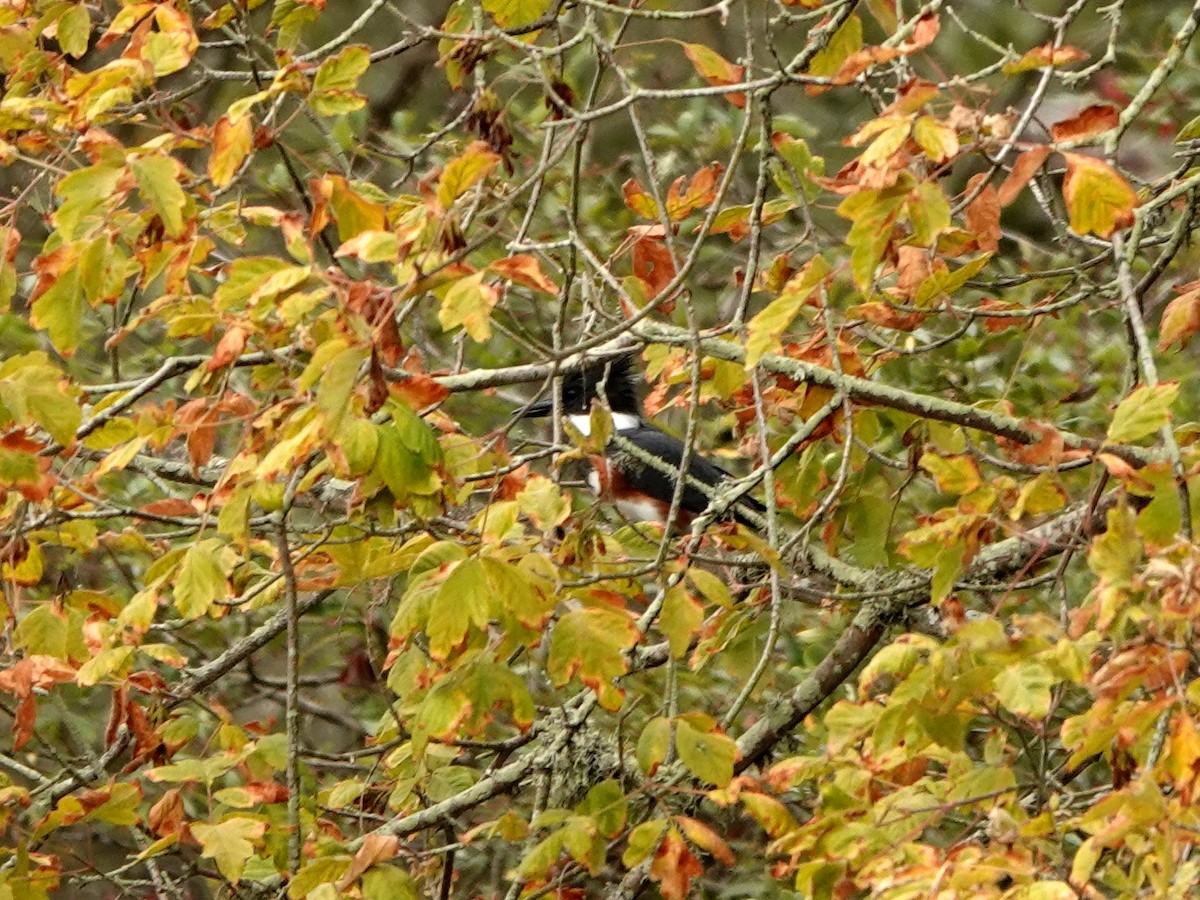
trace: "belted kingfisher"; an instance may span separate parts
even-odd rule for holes
[[[561,402],[563,413],[584,436],[590,435],[592,400],[603,399],[611,413],[614,435],[602,456],[592,456],[593,469],[587,480],[598,497],[611,500],[628,520],[656,522],[665,526],[685,450],[684,443],[642,419],[637,380],[630,356],[588,366],[562,377]],[[713,497],[732,477],[730,473],[694,451],[688,456],[688,482],[683,489],[677,519],[683,527],[706,510]],[[749,512],[760,520],[766,509],[751,497],[741,497],[730,511],[735,518],[750,528],[757,527]],[[544,417],[552,414],[553,404],[549,399],[528,406],[523,417]],[[646,460],[647,455],[661,461],[657,467]]]

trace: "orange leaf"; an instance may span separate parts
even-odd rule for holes
[[[1011,204],[1016,197],[1043,164],[1052,152],[1052,148],[1047,145],[1036,145],[1020,155],[1014,164],[1010,173],[998,191],[998,197],[1001,207],[1005,207]]]
[[[1119,112],[1114,106],[1103,104],[1089,105],[1075,116],[1054,123],[1050,128],[1054,141],[1062,141],[1090,136],[1102,133],[1117,126],[1119,119]]]
[[[1001,207],[997,190],[989,184],[983,187],[975,198],[968,206],[965,212],[965,227],[973,236],[980,250],[987,252],[996,252],[1001,235],[1000,219]],[[982,174],[973,177],[967,190],[975,188],[976,179],[986,177]]]
[[[215,444],[218,413],[215,408],[208,408],[205,398],[197,398],[180,407],[175,417],[180,426],[179,431],[186,435],[186,444],[190,460],[194,470],[206,464],[211,457]]]
[[[32,694],[28,694],[22,698],[18,706],[15,721],[13,745],[14,752],[20,750],[32,735],[36,719],[36,703]]]
[[[1177,343],[1181,346],[1193,335],[1200,331],[1200,281],[1195,281],[1176,288],[1182,293],[1169,302],[1161,317],[1158,346],[1159,351],[1165,351],[1172,343]]]
[[[1063,153],[1067,163],[1067,173],[1063,187],[1072,229],[1081,234],[1094,233],[1103,238],[1109,238],[1114,231],[1132,225],[1134,209],[1137,205],[1137,197],[1132,187],[1124,177],[1103,160],[1075,153]]]
[[[160,800],[151,807],[149,814],[149,826],[153,834],[159,837],[177,834],[181,831],[184,811],[179,788],[170,788]]]
[[[724,170],[720,163],[713,163],[696,172],[684,190],[685,176],[680,176],[669,188],[666,202],[668,219],[673,222],[678,222],[694,210],[706,208],[715,201],[717,181]]]
[[[1019,60],[1004,64],[1003,68],[1004,74],[1014,74],[1049,67],[1060,67],[1088,58],[1089,54],[1074,47],[1066,46],[1055,48],[1049,43],[1030,50]]]
[[[667,900],[683,900],[688,895],[691,878],[704,874],[704,869],[689,851],[683,839],[676,830],[670,829],[657,850],[649,873],[659,884],[662,895]]]
[[[940,30],[940,20],[935,13],[930,12],[922,16],[915,25],[910,39],[901,43],[898,48],[904,53],[908,54],[925,48],[930,45],[937,36]]]
[[[680,815],[676,820],[689,840],[695,845],[711,854],[727,867],[735,864],[736,858],[728,845],[720,835],[706,825],[692,818]]]
[[[171,517],[194,517],[198,511],[188,502],[180,498],[164,498],[141,506],[140,511],[152,515]]]
[[[558,288],[541,270],[539,261],[534,256],[527,254],[519,254],[514,256],[491,263],[488,268],[506,279],[554,296],[558,295]]]
[[[651,195],[643,189],[636,179],[630,178],[622,186],[623,196],[627,206],[641,217],[647,219],[654,220],[658,218],[657,204]]]
[[[228,329],[215,347],[213,354],[206,366],[208,372],[212,372],[231,364],[241,356],[246,344],[247,332],[243,326],[235,325]]]
[[[745,73],[745,66],[732,64],[710,47],[702,44],[682,43],[684,53],[693,64],[700,75],[713,86],[721,86],[737,84],[743,80]],[[730,92],[724,96],[737,108],[744,108],[746,104],[745,94],[741,92]]]
[[[445,399],[450,393],[448,389],[426,374],[420,373],[412,373],[406,378],[394,383],[392,387],[393,392],[402,398],[415,410],[422,410]]]
[[[395,857],[399,846],[399,839],[394,836],[371,832],[366,835],[362,845],[354,857],[349,868],[337,886],[341,889],[347,889],[371,866]]]
[[[640,229],[640,233],[635,239],[632,247],[633,269],[634,275],[645,284],[648,297],[654,298],[675,278],[676,270],[670,254],[663,239],[652,234],[650,229]],[[635,228],[630,231],[636,234],[639,230]]]

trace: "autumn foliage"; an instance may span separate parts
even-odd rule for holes
[[[0,2],[0,613],[0,710],[12,733],[0,749],[0,897],[310,898],[802,896],[1077,898],[1191,896],[1200,888],[1200,656],[1200,415],[1197,219],[1200,131],[1194,39],[1200,6],[1144,4],[739,0],[707,4],[543,0],[182,2]],[[702,517],[670,529],[626,520],[581,477],[613,431],[607,410],[595,408],[590,435],[516,415],[586,361],[631,354],[646,378],[646,413],[736,476]],[[742,494],[767,508],[753,528],[721,514]]]

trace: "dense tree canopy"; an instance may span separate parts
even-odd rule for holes
[[[0,898],[809,897],[1187,897],[1200,890],[1200,664],[1193,633],[1200,614],[1200,379],[1195,377],[1200,290],[1192,241],[1200,192],[1199,3],[1068,0],[438,0],[6,0],[0,3],[0,570],[4,624],[0,709],[12,731],[0,753]],[[581,477],[613,431],[601,404],[586,436],[564,422],[518,416],[588,362],[631,354],[645,379],[647,415],[735,475],[697,519],[668,528],[626,520]],[[735,523],[725,512],[742,495],[764,503],[762,520]]]

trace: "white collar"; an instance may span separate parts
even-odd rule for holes
[[[619,433],[634,430],[641,425],[639,417],[633,414],[613,412],[611,416],[615,431]],[[576,429],[585,437],[590,436],[590,415],[578,414],[570,414],[566,417]]]

